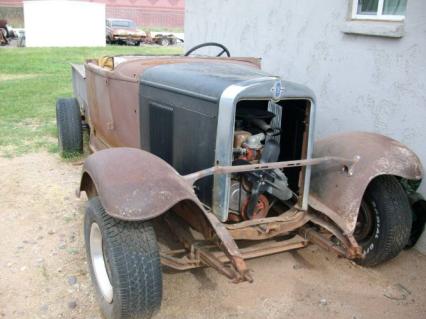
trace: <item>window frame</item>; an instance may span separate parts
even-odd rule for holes
[[[352,19],[357,20],[366,20],[387,21],[404,21],[405,19],[405,15],[389,15],[383,14],[384,2],[384,0],[379,0],[377,14],[375,15],[358,14],[358,0],[352,0]]]

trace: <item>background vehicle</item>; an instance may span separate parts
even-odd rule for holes
[[[115,19],[111,18],[106,20],[106,43],[111,44],[119,43],[132,44],[137,46],[145,40],[146,35],[144,31],[137,29],[136,24],[132,20],[124,19]]]
[[[162,46],[175,45],[179,40],[173,34],[169,34],[155,33],[152,39],[154,43],[158,44]]]
[[[178,43],[179,42],[183,43],[185,41],[182,39],[180,39],[173,34],[165,34],[156,32],[152,32],[148,31],[146,34],[146,39],[145,37],[144,43],[151,44],[157,44],[163,46],[174,45]]]
[[[17,37],[12,27],[8,24],[7,20],[0,20],[0,34],[1,32],[0,39],[0,44],[8,44],[10,39]]]
[[[253,280],[246,263],[247,259],[304,247],[311,242],[367,266],[374,266],[397,255],[408,242],[412,221],[410,205],[400,179],[417,180],[422,178],[422,167],[416,155],[397,141],[378,134],[358,132],[337,135],[312,143],[316,104],[314,93],[307,87],[280,79],[261,70],[259,58],[231,58],[227,48],[217,43],[207,43],[191,49],[187,55],[205,46],[216,46],[221,49],[217,57],[145,57],[131,56],[109,57],[89,61],[83,66],[73,66],[74,98],[57,100],[57,114],[60,149],[64,152],[81,151],[81,118],[89,126],[89,147],[94,152],[85,162],[79,191],[85,191],[89,199],[85,220],[85,238],[90,270],[102,312],[106,318],[123,318],[127,316],[150,317],[161,305],[161,264],[179,270],[209,265],[236,283]],[[179,242],[163,235],[172,233]]]

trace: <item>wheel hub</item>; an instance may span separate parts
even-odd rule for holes
[[[355,238],[360,244],[364,243],[370,239],[373,234],[375,226],[375,214],[373,209],[363,200],[360,209],[359,214],[354,233]]]

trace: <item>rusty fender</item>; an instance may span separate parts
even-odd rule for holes
[[[328,162],[312,167],[311,184],[309,199],[309,205],[316,210],[321,212],[329,217],[341,228],[345,235],[352,235],[355,228],[361,201],[368,184],[376,177],[380,175],[392,175],[412,180],[420,180],[423,175],[423,170],[420,162],[416,154],[400,143],[390,138],[375,133],[357,132],[338,134],[318,141],[314,147],[314,157],[331,156],[337,156],[351,158],[359,156],[359,160],[353,171],[349,174],[343,170],[336,169],[335,163]]]
[[[83,173],[80,186],[80,191],[85,191],[89,197],[98,195],[103,206],[107,213],[114,218],[131,221],[149,220],[162,214],[183,200],[190,200],[201,206],[191,186],[184,182],[179,174],[167,163],[151,153],[136,148],[110,148],[95,153],[88,157],[83,166]]]
[[[82,191],[86,192],[89,197],[98,195],[106,213],[115,218],[130,221],[148,220],[160,216],[179,203],[191,201],[195,210],[190,213],[194,214],[201,213],[217,236],[220,246],[233,265],[238,275],[234,280],[235,282],[252,280],[243,258],[233,238],[219,220],[211,213],[205,210],[202,204],[196,196],[191,184],[187,183],[170,165],[158,157],[148,152],[133,148],[111,148],[94,153],[88,157],[84,164],[80,188],[77,195]]]

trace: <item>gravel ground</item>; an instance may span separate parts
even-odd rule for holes
[[[252,260],[247,263],[253,271],[255,283],[234,285],[211,269],[199,269],[194,271],[178,273],[164,269],[164,296],[162,309],[155,319],[166,318],[336,318],[360,319],[365,318],[426,318],[426,295],[424,291],[426,279],[426,258],[412,250],[403,252],[399,257],[384,265],[373,269],[362,268],[345,259],[340,259],[314,246],[301,250]],[[81,167],[60,160],[57,156],[45,153],[38,153],[10,159],[0,158],[0,205],[1,209],[0,242],[0,317],[9,318],[100,318],[87,270],[82,229],[85,198],[76,199],[74,193],[78,185]]]

